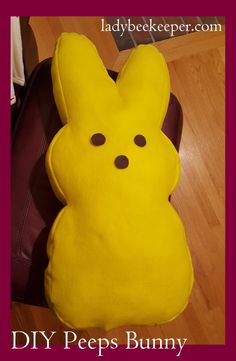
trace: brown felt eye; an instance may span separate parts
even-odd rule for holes
[[[104,144],[106,140],[106,139],[104,135],[100,133],[95,133],[97,134],[93,134],[91,138],[91,143],[96,146],[99,146]]]
[[[134,139],[134,143],[138,146],[140,147],[144,147],[146,144],[146,140],[144,136],[139,134],[140,135],[136,135]]]

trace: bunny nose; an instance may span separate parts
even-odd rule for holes
[[[120,155],[116,157],[114,162],[116,167],[119,169],[123,169],[127,167],[128,167],[129,162],[128,158],[124,155]]]

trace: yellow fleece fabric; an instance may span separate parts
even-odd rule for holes
[[[45,275],[45,290],[49,305],[66,325],[78,329],[97,327],[108,329],[123,325],[151,325],[164,323],[176,317],[187,305],[193,282],[193,273],[191,259],[186,241],[184,228],[180,218],[168,199],[178,180],[180,167],[178,153],[170,141],[161,130],[169,101],[170,89],[168,69],[162,54],[152,45],[141,45],[134,49],[122,69],[116,82],[110,78],[93,44],[85,36],[74,33],[63,33],[57,42],[52,64],[53,91],[59,114],[64,125],[53,139],[47,152],[46,167],[54,192],[64,204],[53,225],[48,240],[49,263]],[[137,145],[134,139],[138,134],[142,141]],[[94,137],[101,141],[94,144]]]

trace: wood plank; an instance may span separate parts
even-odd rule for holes
[[[225,40],[225,29],[222,25],[222,32],[196,32],[172,38],[156,42],[152,44],[158,48],[163,54],[167,62],[173,61],[181,58],[195,54],[202,51],[216,48],[224,46]],[[133,49],[128,49],[120,52],[118,57],[113,66],[113,70],[119,71],[124,63],[127,59],[132,50]]]
[[[97,48],[100,55],[103,60],[106,67],[111,68],[119,53],[111,32],[101,32],[101,17],[88,17],[84,16],[76,17],[42,17],[32,16],[30,19],[30,24],[35,34],[38,47],[40,61],[44,59],[52,56],[56,41],[62,32],[77,32],[85,35],[93,41]]]
[[[224,261],[225,251],[225,202],[225,123],[224,64],[221,54],[216,48],[176,60],[168,64],[173,92],[179,99],[183,109],[184,119],[184,126],[180,152],[181,162],[181,176],[179,184],[172,197],[172,201],[184,222],[188,241],[193,258],[195,274],[195,284],[189,306],[183,314],[191,333],[196,343],[224,343],[224,289],[225,265]],[[178,330],[178,318],[175,322],[162,326],[166,333],[171,334]]]

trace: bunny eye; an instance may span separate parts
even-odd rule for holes
[[[91,143],[96,146],[99,146],[104,144],[106,140],[106,139],[104,135],[100,133],[95,133],[97,134],[93,134],[91,138]]]
[[[140,147],[144,147],[146,144],[146,138],[142,135],[138,134],[140,135],[136,135],[134,139],[134,143],[138,146]]]

